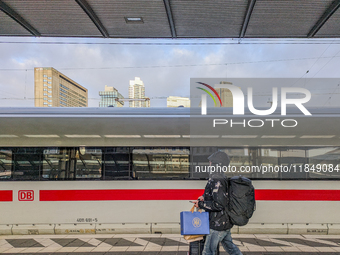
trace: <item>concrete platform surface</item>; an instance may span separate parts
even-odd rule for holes
[[[74,254],[111,255],[125,254],[130,255],[187,255],[189,248],[188,244],[181,235],[175,234],[122,234],[118,235],[106,234],[93,234],[81,235],[4,235],[0,236],[0,254],[38,254],[42,255],[53,254],[59,255]],[[325,255],[331,255],[340,254],[340,235],[295,235],[233,234],[234,242],[245,255],[279,255],[283,254],[288,255],[318,254]],[[220,255],[228,255],[220,246]]]

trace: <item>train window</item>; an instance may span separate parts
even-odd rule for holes
[[[46,179],[55,180],[64,180],[87,179],[98,179],[102,177],[102,150],[99,148],[71,147],[73,148],[49,148],[44,150],[43,157],[43,169],[42,178]]]
[[[279,149],[281,150],[279,161],[279,166],[282,167],[283,170],[279,172],[280,178],[283,179],[305,179],[309,178],[309,173],[304,171],[299,171],[299,169],[305,165],[307,161],[306,158],[306,150],[302,148],[290,148],[286,149],[284,148]],[[290,169],[294,169],[293,171]]]
[[[12,167],[13,163],[12,158],[12,150],[8,149],[0,149],[0,179],[7,179],[11,178],[12,172]]]
[[[280,177],[278,172],[269,171],[265,172],[260,170],[259,166],[274,166],[278,165],[280,155],[280,151],[270,148],[222,148],[212,147],[208,148],[202,147],[191,147],[192,160],[191,165],[192,165],[192,169],[190,174],[191,178],[198,179],[207,179],[209,176],[209,164],[208,157],[219,149],[229,155],[230,161],[230,167],[225,169],[225,175],[228,177],[239,175],[252,179],[277,179]]]
[[[216,147],[192,147],[191,150],[191,163],[190,178],[195,179],[205,179],[209,178],[209,174],[206,170],[209,165],[208,157],[214,152],[215,152],[219,149]]]
[[[173,148],[134,148],[132,153],[133,159],[133,171],[135,179],[183,179],[189,177],[189,156],[190,152],[189,148],[184,149],[176,148],[174,151]]]
[[[130,151],[128,147],[122,148],[117,147],[119,148],[107,148],[107,149],[104,156],[104,179],[108,180],[113,179],[132,179],[132,175],[130,169]]]
[[[98,179],[102,177],[102,149],[100,148],[90,148],[80,147],[80,148],[76,150],[76,178],[79,179]]]
[[[13,179],[16,180],[39,180],[40,176],[40,170],[42,161],[41,160],[42,149],[40,148],[17,148],[13,150]]]
[[[257,165],[258,159],[258,153],[257,149],[241,148],[231,148],[233,149],[228,148],[226,149],[222,148],[219,150],[221,150],[228,154],[230,159],[230,166],[233,166],[233,168],[229,168],[227,174],[228,177],[231,177],[235,175],[241,175],[245,177],[250,178],[254,177],[257,173],[254,173],[254,171],[247,171],[248,168],[249,170],[249,166]]]
[[[60,180],[69,179],[74,177],[74,173],[69,170],[70,166],[70,153],[67,148],[48,148],[43,151],[43,169],[42,178],[45,179]]]
[[[261,171],[258,171],[252,174],[251,178],[256,179],[254,178],[261,179],[277,179],[279,178],[279,174],[277,171],[273,171],[269,170],[279,165],[280,150],[279,150],[275,148],[260,148],[258,149],[252,149],[250,150],[254,153],[250,154],[253,167],[254,166],[263,166],[267,167],[262,171],[262,169],[257,169]]]
[[[340,147],[279,147],[261,148],[257,147],[249,148],[242,147],[236,148],[202,147],[109,147],[102,148],[98,147],[53,147],[45,148],[24,147],[20,148],[0,148],[0,180],[16,180],[21,181],[28,180],[81,180],[100,179],[104,180],[127,179],[207,179],[210,173],[203,168],[209,166],[208,157],[219,149],[229,154],[231,167],[226,173],[227,177],[242,175],[254,180],[267,179],[277,180],[340,179]],[[292,170],[287,171],[279,170],[283,168]],[[263,171],[259,168],[266,169],[268,171]]]
[[[340,147],[325,147],[323,148],[318,148],[308,149],[306,153],[307,158],[308,162],[308,169],[303,169],[309,173],[309,177],[313,179],[335,178],[340,179]]]

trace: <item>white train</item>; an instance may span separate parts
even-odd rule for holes
[[[89,108],[0,108],[0,233],[74,233],[78,232],[101,233],[127,233],[132,232],[151,233],[179,233],[179,212],[190,209],[191,205],[188,201],[196,199],[203,191],[208,174],[196,172],[199,168],[207,165],[207,157],[219,148],[230,155],[232,170],[227,176],[242,174],[252,179],[256,189],[257,209],[247,227],[233,228],[236,233],[310,233],[331,234],[340,232],[340,190],[339,186],[340,172],[340,112],[335,109],[312,110],[312,116],[303,116],[297,112],[286,116],[275,114],[265,118],[252,115],[234,116],[224,108],[213,109],[210,115],[201,116],[198,109],[176,108],[172,109]],[[214,118],[225,124],[212,128]],[[230,127],[230,122],[234,123],[234,127]],[[295,123],[294,127],[285,127]]]

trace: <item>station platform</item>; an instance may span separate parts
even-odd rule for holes
[[[79,234],[77,235],[4,235],[0,236],[0,254],[38,254],[42,255],[53,254],[59,255],[74,254],[111,255],[125,254],[130,255],[187,255],[189,248],[187,241],[180,235],[176,234],[118,234],[112,235],[108,234],[86,235]],[[331,255],[340,254],[340,235],[291,235],[235,234],[232,235],[234,242],[245,255],[277,255],[286,254],[293,255],[314,254]],[[228,255],[221,246],[220,248],[220,255]]]

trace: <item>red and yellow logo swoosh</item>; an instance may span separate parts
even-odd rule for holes
[[[222,103],[221,99],[216,90],[211,86],[207,84],[200,82],[196,82],[198,83],[205,86],[211,90],[217,97],[218,98],[221,105],[222,106],[223,106]],[[215,106],[217,106],[216,100],[215,99],[213,95],[206,89],[199,87],[196,88],[203,90],[204,91],[213,99]]]

